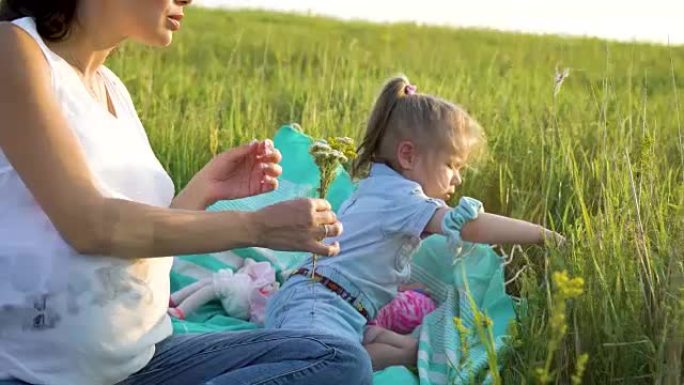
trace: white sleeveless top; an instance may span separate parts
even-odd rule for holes
[[[169,275],[172,258],[128,259],[79,254],[64,241],[0,149],[0,378],[17,378],[31,383],[80,385],[113,384],[144,367],[152,357],[155,344],[171,334],[171,324],[166,312],[169,296]],[[99,69],[116,112],[117,118],[92,97],[73,68],[44,44],[31,17],[12,22],[34,38],[44,53],[52,73],[52,88],[73,133],[80,143],[95,182],[103,195],[168,208],[174,195],[173,183],[155,156],[127,91],[119,79],[104,66]]]

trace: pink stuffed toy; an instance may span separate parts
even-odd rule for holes
[[[170,300],[168,313],[174,317],[182,319],[208,302],[216,299],[220,301],[228,315],[263,325],[265,314],[265,308],[268,297],[278,289],[279,285],[275,278],[275,271],[268,262],[256,262],[251,259],[245,259],[244,265],[235,273],[228,269],[223,269],[172,294]]]
[[[401,334],[408,334],[421,324],[424,317],[436,308],[435,304],[431,298],[420,290],[408,290],[406,291],[400,291],[394,299],[380,310],[373,323],[378,326],[388,329]]]

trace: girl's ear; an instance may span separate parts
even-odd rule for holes
[[[412,170],[415,166],[417,158],[416,146],[413,142],[406,140],[402,141],[397,145],[396,158],[399,165],[403,170]]]

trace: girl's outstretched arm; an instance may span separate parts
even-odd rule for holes
[[[525,221],[488,213],[479,213],[476,218],[468,221],[463,225],[460,231],[461,239],[468,242],[492,244],[508,243],[523,244],[543,244],[547,242],[558,245],[564,242],[564,237],[553,231],[546,229],[542,226]],[[437,210],[426,228],[426,232],[449,235],[443,227],[444,218],[453,208],[441,208]]]

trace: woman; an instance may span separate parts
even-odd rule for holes
[[[183,10],[191,1],[169,0],[3,0],[0,16],[0,42],[0,266],[0,377],[14,383],[59,384],[328,384],[337,383],[368,384],[371,380],[370,362],[364,350],[331,336],[285,331],[255,331],[242,333],[172,336],[167,310],[169,291],[170,255],[208,252],[255,245],[276,249],[303,250],[325,255],[337,255],[340,245],[322,245],[320,238],[339,235],[342,230],[327,202],[319,200],[288,201],[253,213],[221,212],[212,214],[201,210],[218,199],[235,199],[276,189],[280,156],[269,141],[249,144],[221,154],[204,167],[175,198],[172,182],[155,157],[125,87],[116,76],[102,65],[113,48],[128,38],[150,45],[167,46],[181,25]]]

